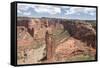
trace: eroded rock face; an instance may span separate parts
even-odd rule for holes
[[[81,41],[74,38],[70,37],[68,40],[63,43],[59,44],[57,47],[55,53],[56,51],[56,55],[54,56],[58,57],[55,59],[58,61],[67,61],[67,59],[69,59],[74,56],[83,54],[84,55],[90,55],[95,56],[96,53],[95,52],[96,50],[92,48],[87,47],[87,45]]]
[[[37,63],[41,63],[41,61],[40,60],[46,56],[46,50],[45,49],[46,45],[45,45],[41,46],[41,47],[37,49],[31,48],[29,48],[19,51],[18,55],[19,59],[18,57],[19,61],[18,59],[18,64],[28,64]]]
[[[66,20],[66,23],[63,23],[65,28],[66,29],[67,29],[72,36],[73,37],[87,43],[87,46],[93,46],[91,47],[96,48],[96,31],[95,30],[90,23],[82,22],[78,21],[80,22],[74,22],[76,23],[68,22],[68,24]]]
[[[50,62],[54,62],[65,61],[69,59],[70,57],[74,57],[74,56],[82,54],[83,55],[88,55],[88,54],[94,57],[95,57],[96,53],[96,49],[95,51],[96,45],[96,31],[92,26],[91,24],[81,21],[72,21],[60,19],[41,18],[37,19],[27,19],[21,18],[23,19],[17,19],[19,20],[17,24],[17,32],[18,54],[18,64],[30,64],[37,63]]]

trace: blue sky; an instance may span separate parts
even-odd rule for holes
[[[51,5],[47,5],[33,4],[29,4],[19,3],[17,6],[17,16],[30,17],[38,18],[43,17],[58,18],[70,19],[74,19],[89,20],[96,20],[96,8],[86,7],[81,7],[67,6],[63,6]]]

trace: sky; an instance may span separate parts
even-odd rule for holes
[[[56,18],[72,19],[89,20],[96,20],[96,8],[90,7],[83,7],[69,6],[63,6],[53,5],[49,5],[35,4],[30,4],[18,3],[17,8],[17,16],[26,17],[41,18],[41,17]]]

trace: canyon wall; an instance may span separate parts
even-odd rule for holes
[[[87,54],[91,53],[91,54],[94,58],[96,54],[96,31],[91,24],[91,23],[83,21],[73,20],[60,19],[50,18],[18,18],[17,23],[17,33],[18,53],[20,58],[19,60],[18,58],[19,64],[33,63],[50,62],[64,61],[65,59],[68,60],[68,57],[75,56],[73,55],[80,54]],[[23,58],[25,59],[21,59],[21,58],[25,57]],[[33,58],[30,58],[31,57]],[[37,57],[39,58],[36,58]]]

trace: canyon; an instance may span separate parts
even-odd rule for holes
[[[45,63],[62,62],[80,61],[93,60],[97,59],[96,58],[96,50],[97,46],[96,41],[96,24],[95,26],[96,22],[94,24],[94,20],[93,22],[84,20],[70,20],[66,19],[48,18],[43,17],[41,18],[35,18],[21,17],[17,17],[17,56],[18,64],[30,64]]]

